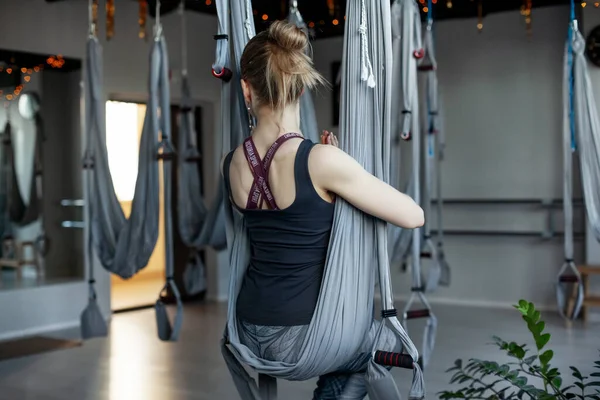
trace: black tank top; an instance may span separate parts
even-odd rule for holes
[[[309,325],[316,306],[320,290],[333,220],[334,205],[321,198],[313,186],[308,169],[308,156],[314,144],[309,140],[305,140],[299,145],[294,164],[296,198],[290,206],[282,210],[242,209],[234,205],[245,217],[251,248],[251,259],[237,301],[237,315],[239,319],[252,324],[270,326]],[[227,189],[231,193],[230,178],[229,173],[233,152],[227,155],[224,164],[224,176]]]

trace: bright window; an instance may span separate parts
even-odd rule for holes
[[[141,133],[146,106],[143,104],[113,101],[107,101],[106,106],[106,140],[110,172],[112,177],[115,193],[120,201],[133,201],[135,186],[138,171],[139,145]]]

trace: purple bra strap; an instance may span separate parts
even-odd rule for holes
[[[247,138],[244,142],[243,150],[254,177],[254,181],[252,185],[246,207],[248,209],[254,209],[261,208],[263,199],[266,200],[270,209],[275,210],[279,209],[272,194],[268,181],[268,172],[274,155],[280,146],[289,139],[296,138],[303,138],[299,133],[286,133],[278,138],[268,150],[263,161],[259,158],[258,152],[251,137]]]

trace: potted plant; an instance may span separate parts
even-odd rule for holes
[[[571,374],[574,379],[573,384],[563,385],[563,379],[560,371],[551,365],[554,354],[552,350],[547,348],[551,335],[544,331],[545,325],[533,303],[522,300],[515,307],[522,315],[535,344],[535,348],[533,352],[525,345],[520,345],[515,342],[507,342],[498,337],[494,337],[494,344],[514,360],[505,364],[479,359],[471,359],[466,363],[461,359],[456,360],[454,366],[446,371],[453,373],[450,383],[465,385],[457,390],[439,392],[439,399],[470,399],[503,400],[524,399],[547,400],[579,399],[600,400],[600,360],[595,362],[594,368],[598,370],[585,377],[575,366],[570,366]]]

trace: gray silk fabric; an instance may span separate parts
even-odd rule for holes
[[[260,399],[256,384],[243,369],[244,364],[259,373],[289,380],[304,380],[329,373],[352,360],[359,353],[367,338],[372,324],[375,272],[379,278],[383,309],[394,309],[387,249],[387,227],[385,223],[363,213],[341,199],[336,200],[334,220],[321,292],[315,312],[300,350],[297,362],[272,361],[261,358],[240,342],[239,329],[236,314],[236,300],[249,262],[250,250],[244,217],[232,208],[228,195],[224,195],[229,253],[231,271],[229,291],[228,319],[222,351],[242,399]],[[373,0],[350,0],[347,5],[342,72],[340,131],[340,146],[373,174],[388,183],[390,178],[390,148],[392,49],[390,11],[390,3]],[[413,379],[409,399],[420,399],[424,397],[423,375],[417,361],[419,353],[396,317],[384,319],[376,334],[373,349],[393,351],[381,333],[386,325],[400,338],[404,349],[414,360]],[[238,63],[244,45],[254,33],[250,1],[244,0],[231,1],[232,34],[235,57]],[[401,399],[390,372],[371,361],[365,376],[371,399],[384,400]],[[237,104],[244,104],[238,93]]]

